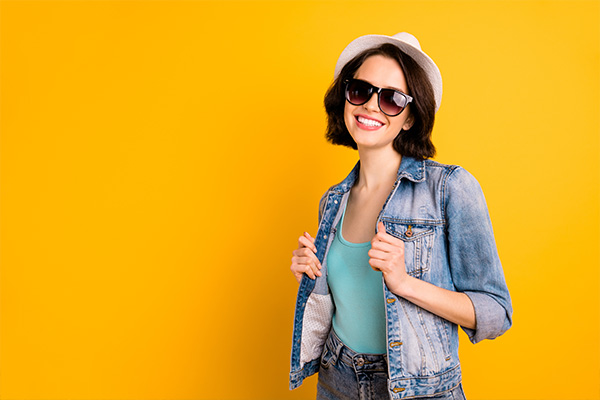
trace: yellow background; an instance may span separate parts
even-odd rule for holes
[[[599,221],[600,3],[596,1],[44,1],[1,1],[1,277],[0,396],[1,400],[50,399],[314,399],[316,379],[310,377],[300,389],[290,392],[287,383],[296,282],[289,270],[291,254],[302,231],[316,232],[318,199],[326,188],[344,178],[358,157],[354,151],[325,143],[322,98],[332,78],[336,58],[348,42],[362,34],[412,32],[442,70],[445,92],[433,134],[439,161],[463,165],[479,180],[485,192],[515,310],[513,328],[500,338],[473,346],[461,335],[464,384],[468,399],[600,399],[599,296]]]

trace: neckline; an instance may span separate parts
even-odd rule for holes
[[[349,247],[365,247],[370,246],[371,242],[370,241],[357,243],[347,241],[343,236],[342,232],[343,230],[343,224],[348,201],[346,201],[346,205],[345,203],[340,223],[339,230],[339,238],[342,244],[343,244]]]

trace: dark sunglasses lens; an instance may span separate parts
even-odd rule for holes
[[[396,91],[389,89],[383,89],[380,93],[379,103],[382,111],[389,115],[394,116],[400,113],[406,106],[407,101],[406,97]]]
[[[357,81],[350,81],[347,86],[346,93],[346,97],[349,102],[354,105],[361,105],[365,103],[369,100],[371,92],[371,87],[363,82]]]

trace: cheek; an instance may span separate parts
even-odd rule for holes
[[[352,114],[352,110],[350,105],[346,102],[345,108],[344,111],[344,119],[346,127],[350,132],[351,123],[354,121],[354,117]]]

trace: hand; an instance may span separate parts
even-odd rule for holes
[[[382,272],[386,285],[392,293],[409,301],[418,306],[452,322],[471,329],[475,329],[477,325],[474,306],[468,295],[438,287],[430,283],[408,275],[406,271],[404,255],[404,242],[386,233],[384,223],[378,222],[378,232],[371,241],[371,248],[368,253],[370,257],[369,263],[374,270]]]
[[[290,268],[299,284],[304,273],[312,279],[316,279],[316,276],[323,276],[320,271],[322,267],[316,255],[317,249],[314,243],[315,239],[310,236],[306,231],[298,240],[298,248],[293,251],[292,263]]]
[[[396,294],[400,295],[403,284],[410,278],[406,271],[404,255],[404,242],[386,232],[384,224],[380,221],[378,224],[378,231],[371,242],[371,248],[368,253],[370,258],[369,263],[374,270],[382,272],[384,279],[389,290]]]

